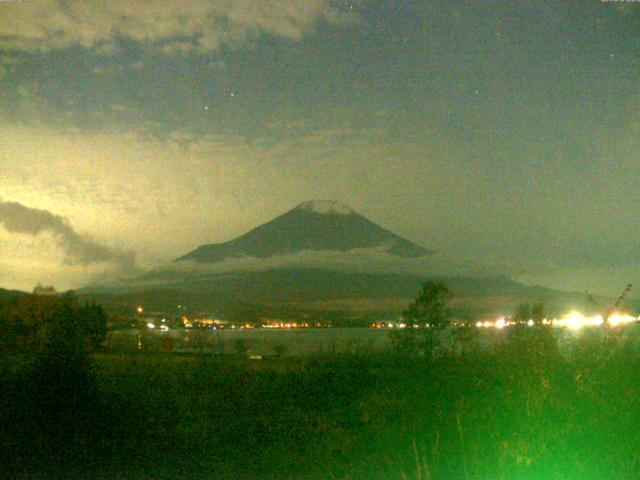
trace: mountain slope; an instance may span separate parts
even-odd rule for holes
[[[240,318],[247,312],[245,308],[250,305],[256,315],[283,315],[287,318],[313,310],[340,309],[347,304],[350,311],[374,309],[394,315],[417,293],[423,282],[435,278],[443,280],[449,285],[457,300],[459,309],[475,315],[490,312],[502,312],[521,301],[545,300],[548,304],[572,302],[576,299],[562,292],[526,286],[490,270],[484,273],[466,266],[456,267],[455,260],[444,258],[379,226],[345,206],[332,201],[309,201],[229,242],[202,246],[170,263],[134,279],[82,289],[80,293],[87,295],[101,295],[108,303],[128,308],[137,303],[162,311],[169,311],[177,305],[188,305],[194,311],[216,312]]]
[[[326,318],[341,319],[334,324],[343,326],[342,320],[370,314],[376,319],[396,319],[402,310],[418,293],[422,284],[433,277],[426,275],[396,274],[374,274],[305,269],[301,270],[278,270],[187,276],[170,283],[124,288],[85,289],[79,292],[83,299],[96,300],[115,311],[131,311],[137,305],[143,305],[150,311],[172,312],[176,315],[184,314],[184,310],[177,310],[176,305],[188,306],[188,312],[213,312],[220,318],[242,321],[262,317],[285,318]],[[543,301],[550,312],[561,312],[581,306],[584,301],[584,294],[555,291],[547,288],[525,286],[502,275],[479,278],[457,277],[437,277],[448,285],[453,295],[451,306],[455,315],[460,317],[481,318],[487,315],[504,315],[513,311],[518,303]]]
[[[233,240],[224,243],[203,245],[191,252],[177,259],[177,261],[193,261],[201,263],[214,263],[225,259],[247,257],[265,258],[305,251],[332,251],[343,252],[355,249],[380,248],[393,255],[405,258],[410,258],[428,255],[432,252],[381,227],[343,205],[336,202],[326,201],[309,201]]]

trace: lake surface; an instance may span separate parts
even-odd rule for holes
[[[387,350],[392,346],[388,329],[359,328],[293,329],[257,329],[230,329],[216,330],[204,329],[159,331],[146,329],[134,329],[114,331],[110,332],[107,339],[107,348],[113,351],[157,351],[168,350],[176,352],[201,352],[223,354],[243,353],[259,355],[274,355],[279,349],[286,355],[307,355],[319,353],[371,352]],[[577,340],[586,335],[596,336],[602,334],[602,330],[597,328],[587,328],[577,331],[561,328],[554,328],[554,334],[562,353],[570,353]],[[508,339],[509,327],[503,330],[491,329],[479,329],[473,345],[482,350],[489,350]],[[634,325],[612,331],[613,341],[629,340],[632,347],[640,349],[640,326]],[[449,349],[460,349],[449,332],[445,332],[442,337],[442,344]]]

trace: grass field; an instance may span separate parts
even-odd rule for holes
[[[514,337],[491,350],[429,360],[382,352],[358,352],[304,357],[288,356],[257,361],[232,356],[159,354],[95,355],[86,363],[80,360],[4,358],[1,380],[1,458],[6,478],[255,479],[622,479],[640,478],[640,354],[637,350],[638,327],[630,327],[624,333],[604,334],[598,329],[578,336],[570,355],[559,353],[554,342],[530,332]]]

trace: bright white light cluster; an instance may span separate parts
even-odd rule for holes
[[[575,330],[586,327],[602,326],[604,322],[603,315],[585,316],[577,311],[573,311],[564,316],[556,319],[543,319],[542,324],[549,325]],[[637,318],[625,313],[613,312],[608,318],[607,324],[611,327],[625,325],[639,321],[640,317]],[[517,321],[507,320],[504,316],[492,321],[480,321],[476,323],[476,327],[481,328],[494,328],[501,329],[509,325],[516,325]],[[530,320],[525,324],[530,327],[534,326],[534,322]]]
[[[494,328],[501,329],[509,325],[514,325],[517,323],[512,321],[508,321],[505,317],[501,317],[494,321],[480,321],[476,322],[476,327],[481,328]]]
[[[572,329],[577,329],[590,326],[600,326],[604,324],[604,320],[602,315],[598,315],[587,317],[578,312],[575,311],[562,318],[553,320],[553,326],[566,327]],[[639,319],[626,313],[614,312],[608,316],[607,323],[608,326],[613,327],[624,325],[636,322]]]
[[[615,326],[627,324],[639,321],[640,319],[627,314],[621,313],[614,313],[609,316],[608,321],[609,326]]]
[[[597,315],[589,317],[584,316],[578,312],[573,311],[559,319],[554,319],[552,322],[553,326],[564,327],[575,330],[587,326],[599,326],[603,324],[603,318],[601,315]]]

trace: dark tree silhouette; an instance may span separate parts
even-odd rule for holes
[[[415,326],[428,327],[433,330],[441,330],[449,326],[450,322],[451,312],[447,306],[447,302],[451,296],[449,289],[443,282],[435,281],[427,281],[422,287],[421,291],[417,298],[403,311],[402,315],[407,326]]]
[[[104,310],[101,306],[94,303],[86,304],[79,308],[78,314],[84,326],[85,334],[89,342],[89,346],[93,349],[98,349],[104,340],[105,340],[107,331],[107,316]]]
[[[431,360],[433,354],[434,342],[437,333],[443,330],[450,325],[451,313],[447,303],[451,296],[449,289],[443,282],[430,280],[424,284],[417,298],[409,304],[402,314],[406,328],[400,331],[391,331],[390,335],[397,352],[406,355],[422,353]]]
[[[534,321],[536,325],[541,325],[546,316],[546,313],[544,303],[541,301],[534,304],[531,309],[531,317],[533,321]]]
[[[529,303],[524,303],[524,302],[517,305],[516,310],[514,315],[514,319],[518,322],[526,322],[532,318],[532,309]]]
[[[80,306],[76,296],[72,293],[57,294],[53,288],[38,286],[31,295],[26,295],[17,299],[5,308],[2,320],[2,332],[11,340],[11,344],[5,346],[18,352],[40,354],[49,349],[58,353],[95,350],[105,338],[107,329],[107,317],[102,307],[95,304],[87,304]]]

